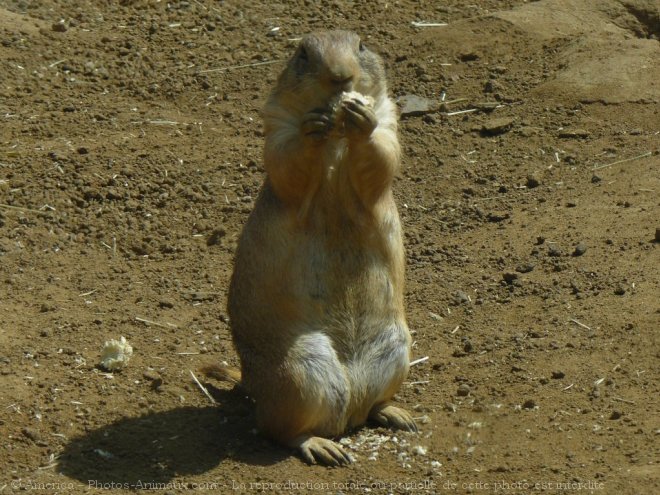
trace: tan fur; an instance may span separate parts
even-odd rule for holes
[[[339,445],[320,437],[333,438],[371,418],[389,426],[413,430],[417,429],[409,413],[388,404],[408,373],[410,339],[403,305],[404,257],[399,217],[391,191],[392,180],[400,166],[396,107],[388,97],[383,64],[379,56],[363,47],[355,33],[337,31],[312,34],[305,38],[281,75],[263,110],[266,138],[264,155],[267,178],[241,236],[230,287],[228,307],[234,342],[241,360],[242,382],[256,404],[259,430],[286,445],[298,447],[307,461],[338,465],[351,460]],[[342,123],[333,120],[330,102],[349,90],[370,97],[373,108],[362,102],[342,103]]]
[[[206,376],[217,380],[232,383],[238,386],[241,382],[241,374],[240,370],[224,365],[208,364],[200,367],[199,372]]]

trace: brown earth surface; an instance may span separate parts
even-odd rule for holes
[[[659,196],[660,6],[655,0],[431,1],[318,2],[172,1],[0,1],[0,493],[131,493],[141,488],[167,494],[196,491],[284,493],[660,493],[658,345],[660,322]],[[420,434],[397,433],[371,426],[348,434],[343,442],[357,459],[352,466],[336,469],[305,465],[298,456],[256,435],[250,403],[225,384],[206,383],[217,404],[213,406],[189,374],[208,362],[238,363],[230,338],[225,303],[236,240],[262,182],[260,106],[301,33],[328,28],[351,28],[386,59],[392,96],[416,95],[444,103],[436,112],[401,117],[405,169],[394,185],[406,234],[408,316],[414,339],[413,359],[429,357],[413,368],[397,399],[417,417]],[[135,349],[127,369],[110,374],[97,368],[103,342],[124,335]],[[443,22],[448,26],[415,27],[412,21]]]

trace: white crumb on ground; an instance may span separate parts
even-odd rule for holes
[[[127,365],[133,353],[133,348],[123,336],[118,340],[113,339],[105,342],[101,352],[100,365],[103,368],[108,371],[114,371],[122,369]]]

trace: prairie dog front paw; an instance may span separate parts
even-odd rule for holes
[[[377,120],[373,108],[375,102],[373,97],[369,96],[353,91],[349,92],[343,92],[333,99],[330,103],[330,111],[333,116],[333,135],[343,137],[347,134],[356,131],[362,134],[370,135],[377,125]]]
[[[320,109],[315,109],[304,115],[300,128],[303,136],[317,140],[321,140],[327,137],[331,129],[334,127],[333,116],[330,112]]]

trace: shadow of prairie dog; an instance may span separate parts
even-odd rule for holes
[[[350,462],[351,458],[333,439],[370,418],[381,424],[410,431],[417,431],[411,414],[389,403],[408,373],[410,341],[403,305],[404,257],[400,222],[390,186],[400,164],[396,107],[387,94],[383,61],[350,32],[334,31],[307,35],[280,76],[264,108],[266,180],[241,236],[230,287],[228,307],[234,342],[241,360],[242,384],[255,401],[258,427],[265,434],[286,445],[298,448],[307,462],[334,465]]]

